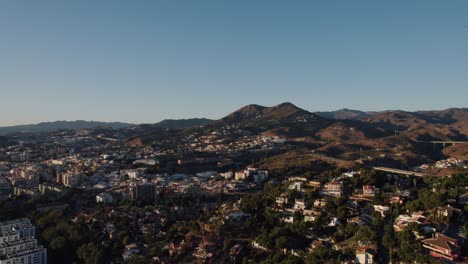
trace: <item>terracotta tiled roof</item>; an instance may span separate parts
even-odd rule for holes
[[[459,247],[457,244],[457,240],[453,238],[446,236],[442,234],[436,234],[434,237],[423,240],[423,243],[430,244],[444,249],[453,251],[459,249]]]

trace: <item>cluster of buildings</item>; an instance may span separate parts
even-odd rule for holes
[[[264,151],[273,149],[279,146],[285,142],[285,140],[277,136],[257,135],[253,135],[248,131],[242,129],[238,126],[234,125],[227,125],[216,131],[211,132],[209,135],[201,135],[193,134],[181,139],[183,144],[179,145],[179,149],[190,152],[219,153],[234,153],[242,151]]]
[[[166,138],[152,147],[117,144],[118,140],[109,141],[109,136],[95,135],[93,130],[63,131],[55,132],[43,137],[26,137],[21,139],[20,144],[0,149],[0,153],[4,155],[4,161],[0,161],[0,200],[5,200],[12,196],[36,196],[51,192],[62,194],[71,189],[79,189],[83,191],[95,193],[96,202],[110,204],[123,200],[156,201],[161,192],[167,193],[196,195],[205,193],[212,194],[227,192],[245,192],[256,186],[252,183],[262,183],[268,179],[268,171],[251,168],[240,171],[229,171],[225,173],[206,171],[190,174],[181,173],[167,174],[158,174],[153,171],[160,166],[159,158],[175,160],[175,165],[169,162],[174,169],[197,166],[214,167],[225,171],[227,167],[233,167],[233,158],[225,155],[231,151],[244,150],[258,145],[271,147],[282,142],[279,138],[266,136],[255,138],[233,127],[227,127],[219,132],[215,132],[207,136],[190,135],[181,139],[177,145]],[[201,146],[211,148],[216,155],[196,157],[193,155]],[[234,141],[230,142],[228,137],[234,134],[238,136]],[[222,177],[225,181],[220,181],[215,177]],[[119,138],[117,131],[114,137]],[[245,145],[248,140],[250,146]],[[203,152],[209,151],[202,148]]]
[[[391,205],[375,204],[374,196],[384,191],[372,185],[363,185],[361,189],[357,189],[352,193],[347,193],[344,182],[338,177],[326,183],[298,177],[289,177],[284,184],[288,187],[283,193],[276,197],[274,210],[282,213],[281,221],[288,224],[292,224],[296,221],[313,222],[320,218],[323,213],[323,209],[331,200],[326,197],[345,199],[347,212],[345,217],[332,216],[323,226],[333,227],[339,225],[343,220],[349,223],[355,223],[359,225],[372,225],[377,212],[383,220],[391,214]],[[447,204],[446,206],[438,207],[431,211],[418,211],[399,215],[394,219],[393,226],[396,233],[401,232],[411,224],[417,224],[421,231],[414,234],[431,256],[444,259],[450,261],[459,260],[461,255],[461,247],[460,240],[439,232],[434,221],[441,223],[456,220],[460,223],[464,222],[463,211]],[[395,190],[391,192],[385,191],[389,204],[403,204],[412,197],[405,192],[410,184],[405,177],[399,177],[395,184]],[[359,244],[355,247],[356,263],[378,263],[376,257],[378,250],[376,245],[363,244]],[[312,237],[313,241],[309,247],[311,251],[319,244],[324,244],[322,240]],[[327,239],[327,243],[336,249],[342,247],[331,239]],[[310,198],[306,194],[311,192],[320,193],[319,197]],[[393,176],[387,178],[393,179]]]
[[[254,135],[235,126],[227,126],[208,135],[200,136],[194,134],[182,137],[176,143],[165,138],[149,147],[118,144],[102,135],[93,135],[92,131],[58,132],[47,138],[29,138],[20,144],[0,150],[4,160],[0,162],[0,200],[6,200],[14,196],[37,196],[51,193],[62,194],[75,190],[91,193],[96,203],[107,204],[91,212],[83,210],[75,217],[91,225],[100,227],[104,239],[113,238],[120,232],[127,230],[136,238],[137,242],[127,243],[121,257],[125,260],[142,253],[144,245],[137,241],[148,235],[161,239],[167,235],[163,227],[168,221],[172,221],[177,230],[182,229],[183,222],[199,216],[193,213],[197,210],[215,213],[197,222],[206,233],[213,233],[225,224],[232,228],[241,227],[252,215],[241,210],[242,199],[232,201],[252,192],[262,190],[264,183],[271,180],[269,170],[249,167],[240,170],[235,162],[236,153],[264,151],[282,147],[284,140],[274,136]],[[283,183],[270,181],[281,187],[281,193],[275,197],[273,211],[279,214],[282,226],[302,221],[309,224],[319,220],[331,201],[344,201],[344,211],[330,216],[321,225],[325,228],[336,228],[344,222],[355,223],[359,226],[371,225],[376,216],[389,217],[392,205],[402,205],[413,198],[414,182],[408,177],[387,177],[393,186],[390,190],[384,186],[358,183],[350,188],[350,181],[360,173],[351,170],[333,178],[321,177],[287,177]],[[393,222],[394,232],[400,232],[413,223],[421,227],[422,233],[415,235],[432,256],[452,261],[460,258],[461,248],[458,240],[437,231],[433,224],[435,218],[450,218],[454,215],[464,215],[456,208],[445,206],[432,211],[408,212],[398,215]],[[47,263],[47,250],[39,245],[34,237],[35,227],[26,219],[18,219],[0,223],[0,264]],[[180,238],[164,245],[172,257],[192,249],[192,258],[202,261],[210,260],[219,246],[208,240],[193,242]],[[231,198],[230,202],[200,202],[199,208],[171,205],[166,208],[158,206],[150,207],[127,206],[123,201],[134,201],[154,205],[163,197],[191,198],[218,198],[225,194]],[[358,245],[353,245],[356,263],[376,263],[377,247],[360,241]],[[324,244],[339,250],[343,245],[329,237],[320,237],[310,229],[305,235],[311,242],[306,250],[311,251]],[[443,168],[465,166],[463,162],[455,159],[449,159],[435,163],[434,167]],[[245,245],[235,244],[229,251],[232,256],[239,255]],[[38,211],[50,209],[54,206],[63,208],[64,204],[38,207]],[[379,194],[384,194],[390,204],[378,202]],[[266,247],[255,242],[255,248],[265,251]]]
[[[447,158],[449,159],[439,160],[437,161],[433,164],[425,164],[412,168],[416,171],[420,171],[427,170],[433,168],[438,169],[459,168],[466,169],[468,168],[467,163],[465,160],[463,160],[455,158]]]
[[[453,158],[448,158],[448,159],[436,161],[433,165],[434,168],[442,169],[449,168],[455,168],[459,167],[460,168],[467,168],[465,161],[459,159]]]
[[[30,220],[26,218],[22,218],[1,222],[0,223],[0,264],[43,264],[47,263],[47,249],[39,245],[35,235],[36,231],[35,226],[31,224]]]

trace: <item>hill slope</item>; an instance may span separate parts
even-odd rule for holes
[[[118,122],[108,122],[88,121],[79,120],[75,121],[66,121],[44,122],[36,124],[23,125],[4,127],[0,127],[0,134],[17,133],[21,132],[25,133],[48,132],[64,129],[72,129],[70,130],[89,128],[106,127],[110,127],[115,129],[124,128],[130,126],[131,124],[124,123]]]
[[[365,112],[357,110],[353,110],[344,108],[339,110],[333,111],[316,112],[314,113],[322,117],[330,119],[345,119],[358,120],[368,116],[372,114],[372,113]]]
[[[388,111],[363,118],[362,121],[369,123],[376,127],[381,129],[398,131],[411,138],[419,140],[457,140],[464,141],[468,140],[468,108],[453,108],[439,111],[419,111],[415,112],[397,111]]]
[[[311,134],[330,124],[330,120],[321,117],[315,114],[302,109],[290,103],[283,103],[272,107],[268,107],[257,105],[248,105],[236,111],[217,121],[213,122],[213,126],[232,125],[238,126],[255,133],[267,132],[271,130],[275,130],[275,134],[279,134],[283,133],[285,137],[297,137]]]
[[[291,103],[287,102],[271,107],[267,107],[253,104],[245,106],[221,119],[217,121],[228,123],[237,123],[248,122],[256,120],[286,121],[293,121],[299,118],[312,119],[320,119],[320,117],[314,114],[300,108],[296,106]]]
[[[151,126],[155,127],[167,129],[181,129],[199,126],[202,126],[208,124],[214,120],[203,118],[192,118],[190,119],[166,119],[160,122],[154,124]]]

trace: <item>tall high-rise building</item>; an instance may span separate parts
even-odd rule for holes
[[[131,196],[133,200],[144,201],[155,201],[157,197],[158,191],[157,193],[157,188],[156,184],[152,183],[142,183],[144,184],[139,184],[133,187],[132,191],[131,192]]]
[[[17,219],[8,221],[0,222],[0,264],[15,264],[19,263],[24,264],[43,264],[47,263],[47,250],[38,244],[35,235],[35,226],[31,224],[30,220],[26,218]]]

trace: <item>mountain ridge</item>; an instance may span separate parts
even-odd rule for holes
[[[217,120],[202,118],[178,119],[166,119],[157,123],[136,125],[122,122],[106,122],[78,120],[74,121],[65,121],[43,122],[36,124],[4,127],[0,127],[0,135],[25,132],[25,133],[48,132],[64,129],[98,128],[103,127],[119,129],[139,126],[143,128],[174,129],[183,129],[202,126],[214,128],[229,125],[235,125],[255,133],[261,133],[284,134],[286,138],[308,136],[315,136],[318,131],[329,127],[328,132],[323,131],[322,135],[331,139],[336,135],[343,134],[348,130],[357,131],[363,135],[369,135],[364,130],[374,130],[370,135],[387,135],[389,131],[393,134],[404,133],[410,138],[421,140],[432,140],[436,139],[445,140],[466,140],[468,136],[468,108],[450,108],[442,110],[409,111],[391,110],[376,112],[367,112],[345,108],[329,112],[309,112],[289,102],[285,102],[277,105],[268,107],[256,104],[249,104]],[[338,123],[341,120],[348,120],[353,122]]]
[[[51,132],[59,130],[96,129],[95,128],[103,127],[117,129],[127,128],[138,125],[129,123],[119,122],[88,121],[84,120],[66,121],[59,120],[55,121],[42,122],[35,124],[31,124],[11,126],[0,127],[0,135],[3,135],[15,133],[36,133]],[[194,126],[204,125],[214,120],[203,118],[190,118],[188,119],[165,119],[159,122],[151,124],[140,124],[143,125],[147,125],[159,128],[168,129],[182,129]]]
[[[320,118],[319,116],[304,109],[300,108],[293,104],[289,102],[285,102],[280,104],[269,107],[259,105],[255,104],[250,104],[243,107],[237,110],[218,120],[218,122],[242,122],[247,120],[245,119],[270,119],[279,121],[284,120],[296,118],[300,116],[307,116],[315,118]]]
[[[106,127],[110,127],[115,129],[127,127],[131,126],[132,124],[125,123],[121,122],[111,122],[91,121],[79,120],[71,121],[67,121],[59,120],[57,121],[41,122],[36,124],[32,124],[20,125],[12,126],[0,127],[0,134],[19,133],[31,133],[50,132],[58,130],[67,129],[71,129],[71,130],[91,128]]]
[[[186,119],[165,119],[157,123],[153,124],[151,124],[151,126],[159,128],[168,129],[183,129],[192,127],[201,126],[208,124],[214,121],[214,120],[209,119],[205,118],[190,118]]]
[[[337,119],[341,120],[343,119],[358,120],[367,116],[375,112],[368,112],[357,110],[350,109],[346,108],[343,108],[338,110],[332,111],[323,111],[313,112],[316,114],[325,118],[332,119]]]

